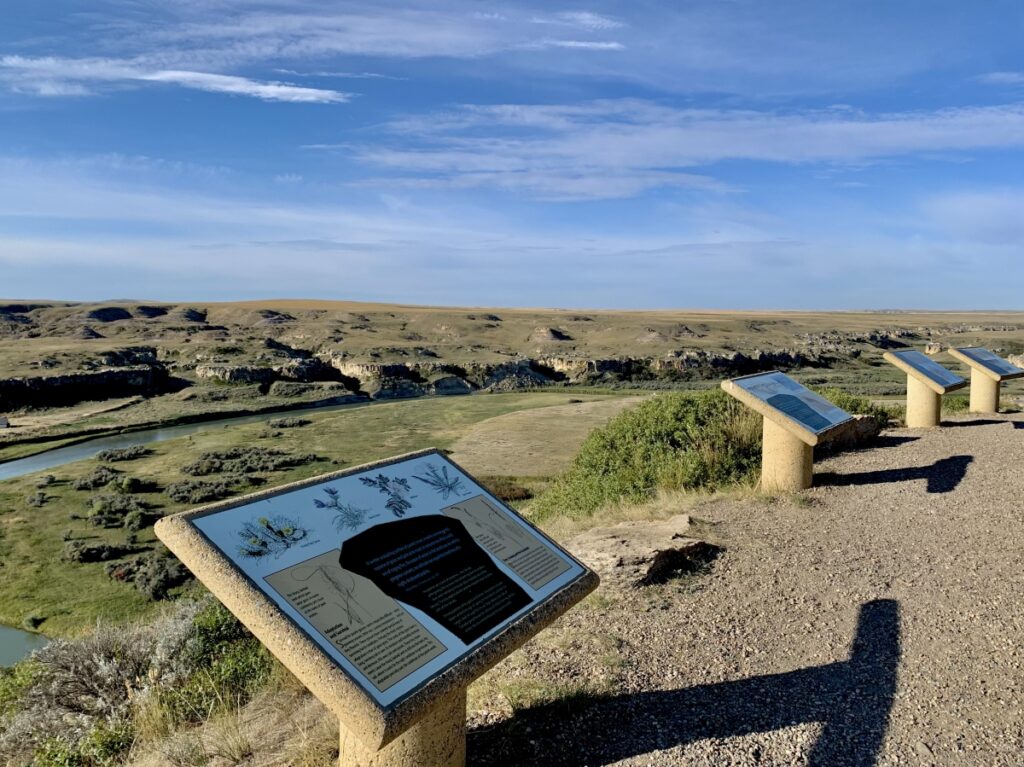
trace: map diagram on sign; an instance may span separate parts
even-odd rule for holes
[[[231,507],[197,514],[190,522],[381,706],[392,705],[587,572],[579,563],[493,496],[442,454],[432,452],[354,472]]]

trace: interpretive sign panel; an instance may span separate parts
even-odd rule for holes
[[[799,425],[813,435],[820,435],[848,421],[852,420],[853,416],[805,387],[781,372],[774,371],[733,379],[730,383]]]
[[[383,709],[393,705],[468,655],[502,630],[590,572],[440,453],[435,451],[332,476],[238,504],[192,513],[187,520],[213,547],[309,637]]]
[[[885,352],[884,358],[902,369],[906,372],[934,385],[943,393],[960,388],[966,385],[966,380],[938,364],[920,351],[912,350]]]
[[[999,380],[1011,379],[1024,376],[1024,369],[1019,368],[987,349],[979,347],[962,347],[950,349],[950,354],[974,368],[981,368]]]

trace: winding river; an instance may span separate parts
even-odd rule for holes
[[[78,443],[46,451],[22,458],[0,463],[0,481],[48,470],[78,461],[93,458],[103,450],[156,443],[226,426],[236,426],[265,421],[277,417],[295,417],[310,413],[321,413],[366,406],[365,401],[338,405],[320,406],[223,418],[219,419],[129,432],[87,439]]]
[[[230,417],[194,423],[155,428],[87,439],[79,443],[50,450],[0,464],[0,480],[6,480],[56,468],[74,462],[93,458],[102,450],[157,443],[213,429],[261,422],[277,417],[296,417],[310,413],[321,413],[366,406],[358,402],[338,405],[318,406],[275,412]],[[46,637],[7,626],[0,625],[0,667],[12,665],[46,643]]]

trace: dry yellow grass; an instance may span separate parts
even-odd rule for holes
[[[528,412],[510,413],[488,419],[473,426],[454,444],[452,458],[469,472],[479,475],[526,476],[553,476],[566,468],[588,434],[625,409],[641,401],[643,397],[620,397],[601,401],[580,402],[537,409]]]

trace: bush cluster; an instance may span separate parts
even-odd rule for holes
[[[129,553],[131,549],[127,547],[117,546],[103,543],[99,544],[87,544],[82,541],[67,541],[60,557],[63,561],[73,563],[81,563],[104,562],[117,559]]]
[[[99,625],[93,633],[78,639],[57,639],[14,668],[0,670],[0,764],[32,764],[36,767],[104,767],[124,762],[136,738],[140,722],[158,717],[172,729],[185,723],[205,721],[225,709],[245,704],[256,690],[266,683],[273,667],[269,654],[223,607],[209,599],[201,603],[183,603],[149,624],[121,626]]]
[[[317,456],[312,454],[297,455],[276,449],[256,447],[239,447],[221,451],[202,453],[198,460],[183,467],[181,471],[192,476],[206,476],[219,473],[238,474],[278,471],[317,461]]]
[[[853,415],[863,415],[871,417],[876,423],[879,429],[885,428],[895,421],[901,420],[903,416],[902,408],[896,406],[884,407],[873,403],[869,398],[850,393],[841,389],[831,387],[814,389],[817,393],[838,407]]]
[[[76,480],[72,483],[72,487],[76,490],[95,490],[104,487],[119,477],[121,473],[111,467],[100,465],[90,474]]]
[[[536,519],[562,514],[577,517],[590,515],[603,505],[621,500],[637,502],[647,498],[660,489],[715,489],[729,484],[753,481],[760,466],[761,417],[722,391],[712,390],[698,393],[671,393],[660,395],[622,413],[587,437],[569,468],[531,507],[531,515]]]
[[[34,493],[28,495],[25,499],[26,505],[36,508],[44,506],[48,499],[47,495],[43,490],[39,490]]]
[[[311,423],[311,421],[307,419],[296,417],[284,417],[282,418],[274,419],[267,421],[267,426],[272,429],[281,429],[302,427]]]
[[[233,494],[237,485],[245,483],[245,478],[236,478],[228,477],[210,481],[198,480],[185,480],[169,484],[165,492],[173,502],[185,504],[196,504],[223,499]]]
[[[149,505],[137,495],[104,494],[90,497],[88,505],[88,509],[91,513],[87,520],[93,525],[99,527],[123,527],[132,531],[137,531],[154,523],[160,515],[151,511]]]
[[[942,397],[942,412],[945,414],[962,414],[969,412],[969,397],[964,395],[952,395]]]
[[[158,601],[167,598],[170,590],[192,579],[191,572],[165,549],[121,562],[112,562],[107,565],[106,570],[108,576],[117,581],[134,584],[135,588],[152,601]]]
[[[98,460],[104,462],[113,462],[134,460],[148,455],[151,451],[147,448],[141,445],[135,445],[123,448],[114,448],[101,451],[97,455]]]

